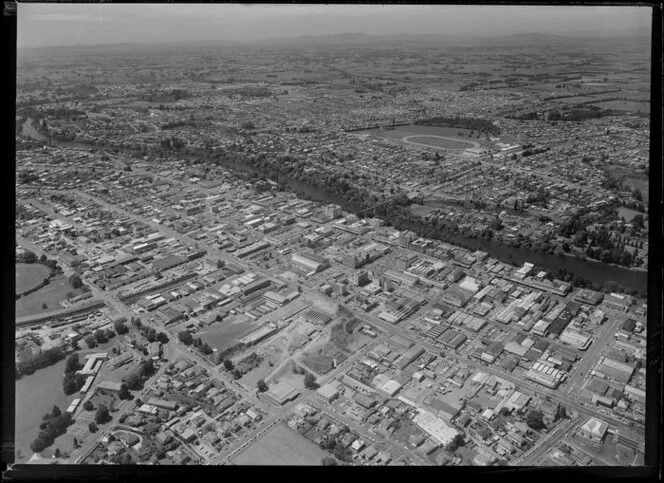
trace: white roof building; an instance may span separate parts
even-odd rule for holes
[[[442,445],[446,445],[452,442],[458,433],[458,431],[452,427],[446,424],[444,420],[427,411],[422,409],[418,409],[419,415],[418,413],[412,421],[416,424]]]

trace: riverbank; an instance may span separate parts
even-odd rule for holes
[[[521,265],[525,262],[529,262],[557,276],[563,270],[573,278],[594,284],[599,287],[611,286],[610,282],[623,289],[636,291],[642,295],[647,294],[647,272],[631,270],[624,267],[603,264],[594,260],[581,259],[564,255],[539,252],[527,247],[518,247],[502,244],[489,239],[468,236],[457,232],[446,232],[438,239],[471,250],[480,250],[501,261],[515,265]],[[199,160],[221,164],[225,167],[267,177],[277,182],[280,186],[308,200],[339,205],[346,211],[357,214],[362,212],[367,207],[357,206],[301,181],[289,177],[275,170],[263,171],[247,162],[213,158],[205,153],[178,152],[177,156],[182,159]],[[54,141],[54,144],[62,146],[76,146],[84,148],[105,149],[107,146],[76,142]],[[385,216],[375,215],[393,226],[394,221]],[[131,148],[125,151],[132,152]],[[416,227],[413,231],[419,232]]]

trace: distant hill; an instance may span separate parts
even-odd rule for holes
[[[638,43],[650,43],[650,32],[636,34],[632,31],[625,30],[608,33],[602,30],[579,33],[520,33],[505,35],[481,35],[465,34],[461,35],[439,34],[412,34],[404,33],[385,35],[374,35],[362,33],[348,33],[331,35],[282,37],[260,40],[254,43],[282,46],[367,45],[403,43],[421,44],[474,45],[488,43],[492,45],[511,46],[525,45],[532,46],[558,44],[574,44],[578,42],[608,41],[617,40],[624,41],[628,39]]]

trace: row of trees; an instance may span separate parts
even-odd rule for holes
[[[82,368],[82,366],[79,361],[79,357],[77,353],[72,353],[67,359],[65,368],[65,372],[63,380],[63,390],[66,395],[70,395],[73,394],[81,389],[85,383],[86,377],[75,372]]]
[[[25,375],[33,374],[37,370],[54,364],[65,358],[66,354],[62,347],[55,347],[40,352],[17,363],[16,367],[17,371],[17,379]]]
[[[44,415],[43,420],[40,426],[40,431],[35,439],[30,446],[31,450],[36,453],[40,453],[53,444],[56,438],[66,432],[67,428],[71,425],[73,421],[70,413],[66,412],[62,413],[58,407],[54,405],[52,412]]]
[[[152,360],[148,359],[141,362],[137,370],[130,374],[125,381],[126,385],[129,390],[138,390],[142,389],[145,381],[155,373],[156,369]]]
[[[103,329],[97,329],[94,333],[89,335],[84,338],[86,345],[91,348],[97,347],[98,344],[103,344],[107,342],[116,336],[115,330],[109,328],[105,330]]]
[[[209,355],[213,353],[213,349],[209,345],[207,342],[203,342],[200,338],[194,338],[192,334],[187,329],[178,333],[178,337],[181,342],[188,346],[192,345],[200,351],[203,355]]]
[[[438,126],[473,130],[481,133],[492,134],[496,135],[500,133],[500,128],[488,120],[477,118],[451,117],[440,116],[427,119],[419,120],[414,122],[415,125]]]

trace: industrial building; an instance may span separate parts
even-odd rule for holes
[[[546,361],[541,360],[534,363],[530,370],[526,374],[526,378],[530,380],[555,390],[561,382],[564,376],[563,372],[555,368],[554,365]]]
[[[321,271],[330,266],[329,261],[321,257],[311,254],[294,254],[291,259],[291,263],[296,266],[309,272],[316,273]]]
[[[419,409],[417,415],[413,418],[413,422],[441,444],[445,446],[453,442],[454,438],[460,433],[457,430],[445,423],[444,420],[425,410]]]

